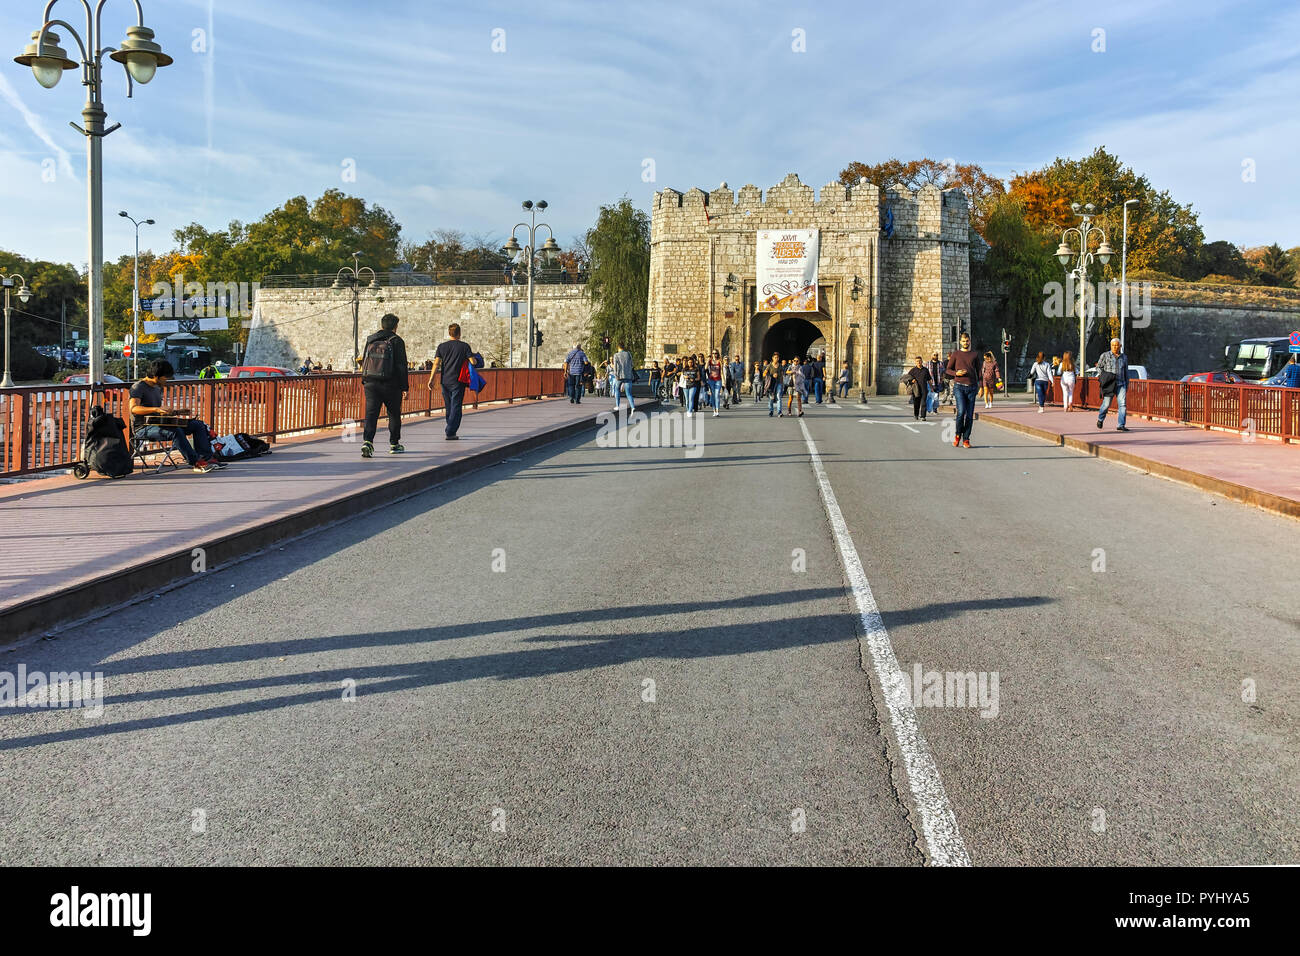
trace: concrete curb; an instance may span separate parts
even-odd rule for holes
[[[279,517],[260,525],[196,543],[203,549],[206,571],[218,570],[286,540],[376,510],[511,457],[596,428],[592,420],[584,420],[525,437],[446,464],[438,465],[384,484],[345,495]],[[61,632],[107,612],[194,578],[192,549],[185,549],[113,572],[0,612],[0,647],[32,636]],[[658,402],[646,402],[643,407],[651,407]]]
[[[1271,512],[1294,518],[1300,518],[1300,501],[1203,474],[1107,446],[984,414],[981,421],[1014,431],[1102,459],[1118,462],[1132,467]]]

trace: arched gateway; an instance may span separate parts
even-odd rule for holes
[[[848,361],[856,388],[895,394],[913,355],[951,349],[960,331],[969,329],[968,209],[962,192],[927,186],[915,193],[891,188],[882,195],[873,184],[827,184],[818,197],[792,173],[764,195],[750,184],[733,193],[725,183],[711,192],[664,189],[653,197],[646,360],[719,348],[750,363],[776,352],[803,355],[820,337],[824,342],[829,371]],[[881,231],[882,211],[889,226],[888,236]]]

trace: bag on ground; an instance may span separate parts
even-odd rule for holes
[[[271,452],[271,447],[266,441],[245,433],[236,433],[230,435],[213,438],[212,445],[214,452],[224,460],[242,460],[254,458]]]
[[[86,434],[83,440],[83,457],[87,466],[102,475],[112,478],[120,478],[131,474],[133,470],[133,460],[124,436],[125,422],[116,416],[106,413],[102,406],[96,405],[90,409]]]

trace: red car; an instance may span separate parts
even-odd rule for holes
[[[64,380],[64,384],[77,385],[84,385],[89,383],[89,373],[80,373],[69,376]],[[110,374],[103,374],[103,384],[126,384],[123,380]]]
[[[226,377],[233,378],[271,377],[275,376],[286,377],[296,377],[296,373],[287,368],[263,366],[237,366],[232,368]]]
[[[1214,371],[1202,373],[1192,373],[1181,378],[1179,382],[1188,383],[1233,384],[1243,384],[1243,378],[1229,371]]]

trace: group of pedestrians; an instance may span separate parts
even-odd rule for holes
[[[766,363],[755,363],[750,376],[755,404],[767,397],[769,417],[802,417],[805,403],[822,404],[824,399],[829,404],[836,404],[835,395],[826,389],[827,378],[824,352],[806,359],[798,355],[784,360],[779,353],[774,353]],[[840,372],[837,390],[843,398],[847,396],[849,385],[848,369],[846,364]]]

